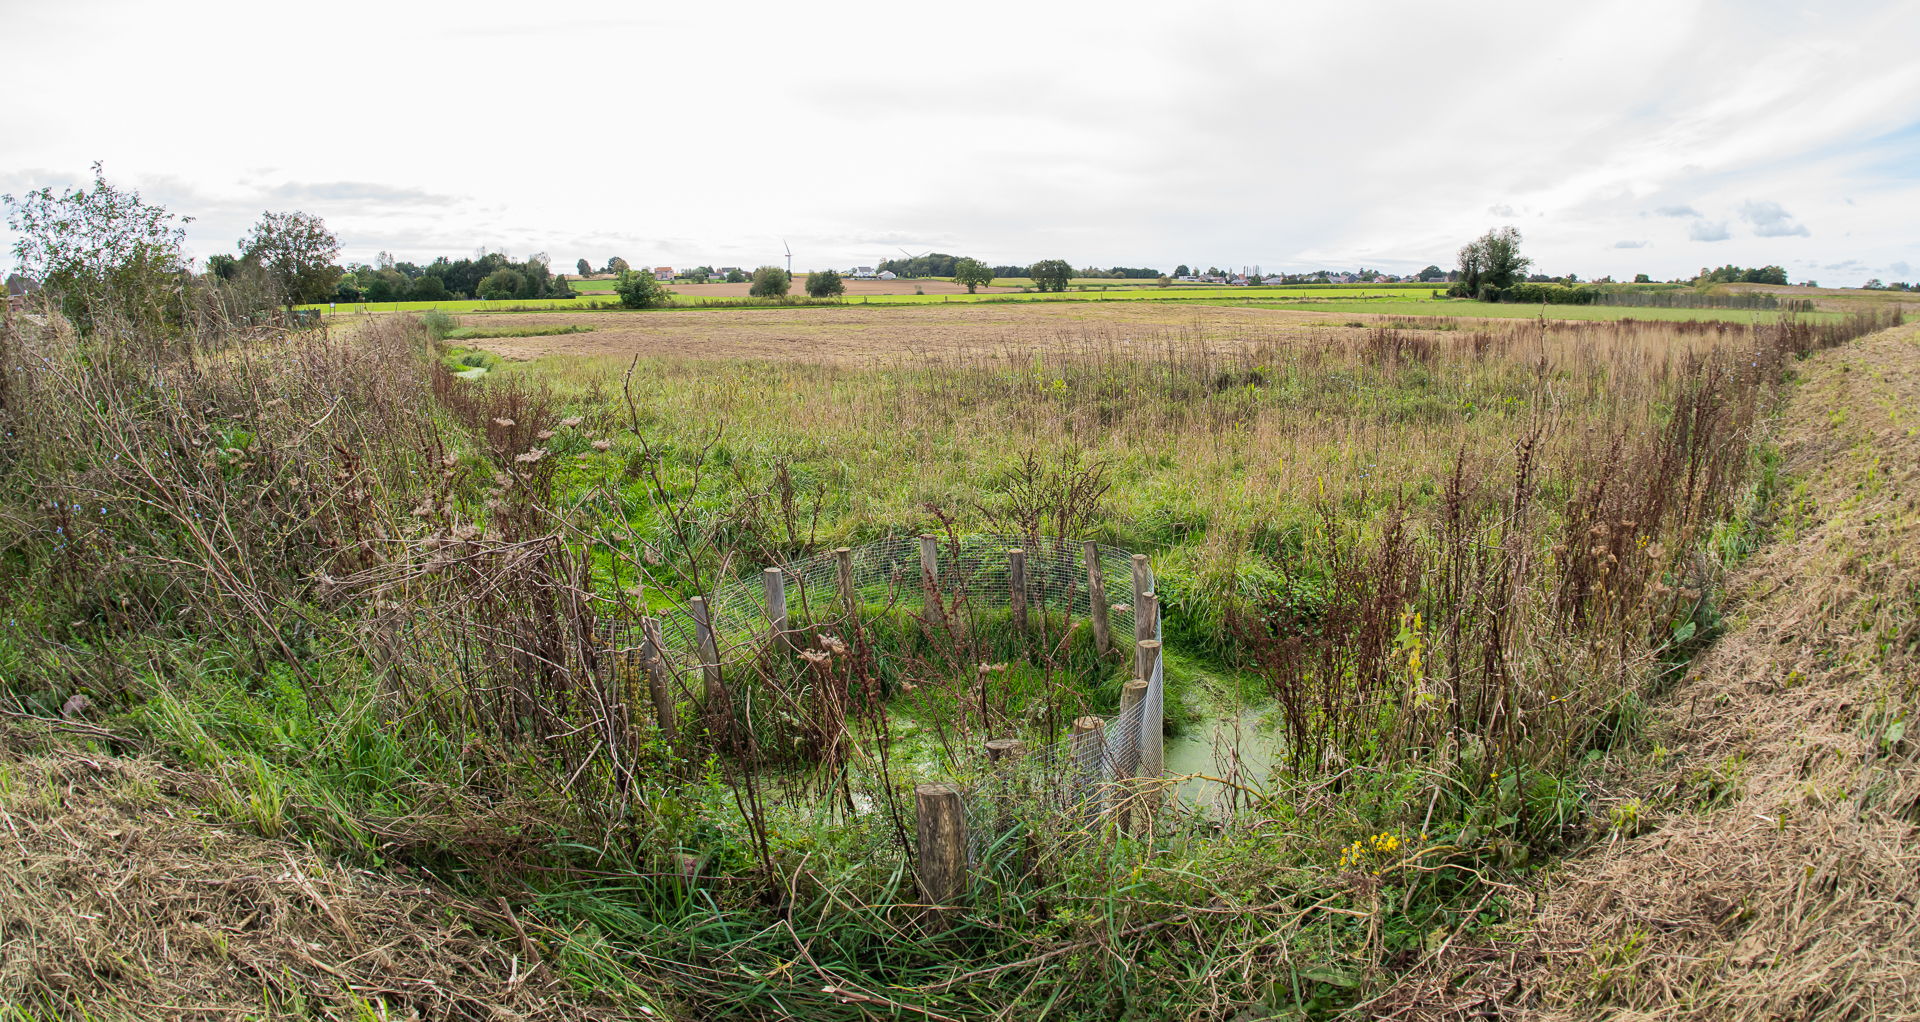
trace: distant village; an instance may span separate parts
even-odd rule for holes
[[[1205,272],[1177,272],[1167,278],[1173,282],[1225,286],[1268,286],[1310,284],[1343,284],[1445,282],[1455,278],[1458,274],[1442,271],[1436,266],[1430,266],[1419,273],[1403,275],[1363,269],[1353,272],[1323,270],[1296,274],[1262,274],[1258,267],[1244,268],[1238,273],[1211,268]],[[749,272],[740,267],[701,267],[677,271],[671,266],[656,266],[649,271],[653,277],[664,282],[688,280],[716,283],[741,279]],[[838,271],[843,277],[854,280],[892,281],[900,277],[893,270],[867,265],[861,265]],[[1097,271],[1081,271],[1082,276],[1108,275]]]

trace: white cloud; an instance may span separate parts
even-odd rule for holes
[[[1613,243],[1612,247],[1616,249],[1637,249],[1646,247],[1648,242],[1644,240],[1620,240]]]
[[[1492,0],[1470,22],[1438,4],[1235,5],[1231,17],[1177,17],[1145,0],[1029,5],[1016,20],[956,17],[949,7],[904,4],[845,20],[799,17],[789,2],[735,0],[722,19],[701,5],[617,5],[579,19],[528,19],[524,3],[433,0],[382,7],[378,25],[317,32],[309,7],[231,0],[88,0],[10,10],[0,95],[36,97],[58,82],[61,102],[0,105],[0,169],[0,191],[76,183],[102,158],[109,176],[197,218],[189,238],[198,253],[227,250],[262,209],[300,208],[327,218],[356,260],[383,248],[414,261],[491,246],[574,259],[749,264],[776,259],[786,238],[797,268],[862,263],[935,247],[1000,263],[1061,256],[1077,264],[1379,267],[1402,271],[1451,262],[1461,243],[1502,222],[1524,227],[1527,252],[1545,272],[1674,276],[1698,269],[1679,232],[1745,223],[1724,256],[1743,265],[1857,259],[1874,268],[1913,255],[1920,202],[1920,23],[1899,0],[1865,0],[1838,20],[1816,7],[1701,0],[1672,4],[1605,0],[1556,13],[1558,31],[1543,40],[1531,5]],[[1493,117],[1476,101],[1490,69],[1549,118]],[[276,55],[241,83],[213,75],[247,53]],[[1614,248],[1619,238],[1651,238],[1643,251]]]
[[[1694,222],[1690,227],[1689,236],[1690,240],[1702,242],[1717,242],[1729,240],[1730,236],[1727,224],[1723,222],[1715,222],[1702,219]]]
[[[1810,232],[1805,226],[1796,222],[1793,217],[1776,202],[1764,201],[1748,201],[1740,207],[1740,216],[1755,226],[1755,234],[1762,237],[1810,236]]]

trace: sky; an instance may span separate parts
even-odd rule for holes
[[[1029,5],[729,3],[563,5],[413,2],[378,5],[0,0],[0,193],[82,184],[101,160],[108,179],[186,216],[191,255],[230,251],[264,209],[318,214],[341,238],[343,261],[546,252],[557,270],[619,256],[638,266],[783,264],[790,245],[794,269],[845,267],[934,249],[1007,265],[1061,257],[1076,265],[1261,267],[1264,271],[1452,266],[1459,246],[1493,226],[1517,226],[1539,271],[1664,279],[1727,263],[1786,266],[1791,278],[1836,286],[1920,278],[1920,13],[1909,3],[1365,3],[1038,3]]]

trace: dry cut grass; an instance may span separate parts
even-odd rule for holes
[[[255,1018],[506,1020],[611,1018],[568,991],[505,901],[481,903],[455,897],[436,886],[346,867],[297,843],[264,839],[203,822],[198,805],[218,799],[212,778],[171,769],[151,760],[92,753],[36,727],[0,723],[0,999],[0,1018],[116,1020]]]

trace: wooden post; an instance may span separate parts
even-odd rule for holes
[[[775,566],[763,570],[763,586],[767,618],[769,622],[771,640],[776,644],[791,645],[791,638],[788,634],[788,615],[783,571]]]
[[[1153,590],[1152,577],[1147,556],[1143,554],[1135,554],[1132,558],[1132,572],[1134,628],[1136,641],[1155,638],[1156,617],[1147,605]]]
[[[1098,543],[1089,541],[1084,544],[1084,558],[1087,570],[1090,611],[1094,629],[1096,648],[1100,655],[1106,655],[1112,647],[1110,626]]]
[[[1118,716],[1122,720],[1140,720],[1143,710],[1135,710],[1144,702],[1148,687],[1146,680],[1137,679],[1124,684],[1122,691]],[[1135,776],[1141,761],[1141,743],[1137,740],[1116,751],[1115,760],[1115,772],[1117,777],[1124,778]]]
[[[717,638],[711,618],[710,606],[704,597],[692,597],[689,602],[690,610],[695,624],[698,650],[702,663],[706,699],[710,701],[717,698],[722,685]]]
[[[657,725],[665,742],[671,747],[677,739],[677,722],[675,718],[675,706],[669,682],[670,669],[665,658],[665,646],[659,621],[652,617],[642,617],[641,625],[644,638],[643,655],[648,676],[649,688]]]
[[[1163,707],[1151,701],[1143,713],[1139,773],[1148,777],[1160,777],[1164,767]],[[1156,640],[1144,640],[1136,644],[1135,671],[1137,679],[1151,684],[1157,670],[1161,667],[1162,644]],[[1164,683],[1160,691],[1164,693]]]
[[[945,624],[944,608],[941,600],[938,583],[938,539],[930,534],[919,536],[920,544],[921,578],[926,619],[932,625],[941,626]]]
[[[1018,766],[1018,762],[1028,752],[1026,743],[1016,739],[995,739],[984,743],[989,764],[1010,771]],[[997,831],[989,843],[1004,841],[1004,836],[1011,832],[1015,823],[1013,804],[1025,784],[1015,783],[998,786],[999,812],[997,816]],[[1012,859],[1009,871],[1012,875],[1025,878],[1039,859],[1033,847],[1034,835],[1029,831],[1020,841],[1008,849]]]
[[[1135,812],[1140,786],[1135,779],[1139,776],[1145,740],[1146,725],[1144,701],[1148,690],[1148,682],[1137,678],[1123,686],[1120,702],[1118,720],[1136,722],[1139,728],[1135,740],[1120,750],[1115,762],[1116,785],[1119,791],[1117,819],[1121,832],[1129,831],[1136,816],[1144,819],[1144,815]]]
[[[1014,739],[995,739],[985,743],[989,763],[996,764],[1015,761],[1025,754],[1027,743]]]
[[[854,583],[851,548],[843,547],[835,549],[835,555],[838,567],[839,586],[846,612],[850,618],[856,615],[858,606],[857,593]]]
[[[1105,741],[1104,723],[1099,717],[1085,716],[1073,720],[1070,731],[1070,747],[1079,783],[1082,788],[1082,797],[1096,816],[1104,811],[1104,800],[1098,786],[1104,781]]]
[[[1026,631],[1028,625],[1027,604],[1026,556],[1023,548],[1012,548],[1008,551],[1010,580],[1010,593],[1014,628],[1023,635]]]
[[[924,898],[932,906],[945,906],[957,903],[965,896],[968,887],[967,856],[967,837],[961,793],[956,786],[945,783],[927,783],[916,786],[917,877]],[[944,928],[947,919],[936,911],[928,917],[933,926]]]

